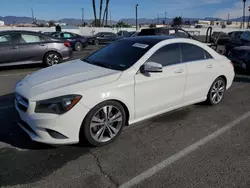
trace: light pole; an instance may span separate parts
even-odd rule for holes
[[[84,8],[81,8],[82,12],[82,26],[84,26]]]
[[[165,12],[165,24],[167,24],[166,18],[167,12]]]
[[[138,28],[138,4],[136,4],[136,32]]]
[[[245,6],[246,0],[243,0],[243,23],[242,27],[244,30],[245,24]]]

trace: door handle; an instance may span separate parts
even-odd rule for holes
[[[185,70],[181,69],[177,69],[173,72],[176,73],[181,73]]]
[[[212,68],[212,67],[211,63],[210,65],[207,65],[207,68]]]
[[[39,46],[46,46],[46,44],[39,44]]]
[[[20,47],[16,46],[13,46],[9,49],[18,49]]]

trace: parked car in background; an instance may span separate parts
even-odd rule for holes
[[[243,33],[243,31],[232,31],[234,32],[229,32],[228,35],[230,37],[230,41],[236,40],[240,40],[241,36]]]
[[[86,140],[94,146],[100,146],[112,142],[120,135],[124,126],[142,121],[173,110],[189,105],[205,101],[211,105],[216,105],[221,102],[227,89],[231,87],[234,76],[234,70],[230,60],[216,52],[204,44],[194,40],[167,36],[149,36],[145,37],[131,37],[114,42],[108,45],[84,59],[44,69],[28,76],[15,85],[16,107],[20,117],[19,126],[35,141],[50,144],[71,144]]]
[[[229,55],[232,49],[236,47],[243,46],[249,46],[250,44],[250,31],[244,31],[241,35],[239,39],[238,37],[231,40],[230,41],[229,43],[225,45],[225,55]]]
[[[54,38],[43,34],[38,32],[12,30],[8,31],[0,31],[0,66],[14,65],[25,64],[39,63],[43,63],[47,66],[51,66],[60,63],[64,60],[71,58],[72,54],[72,49],[70,43],[66,40]]]
[[[215,43],[219,45],[226,45],[230,40],[230,38],[228,34],[223,32],[213,32],[211,38],[211,42]]]
[[[235,68],[243,71],[249,74],[250,72],[250,46],[238,46],[240,47],[235,47],[229,52],[228,57],[232,62],[233,63]]]
[[[122,36],[118,36],[117,34],[110,32],[100,32],[98,33],[93,36],[88,38],[88,42],[91,44],[97,45],[102,44],[107,44],[123,38]]]
[[[51,35],[54,37],[66,39],[70,42],[73,49],[73,50],[78,51],[82,51],[88,44],[88,38],[74,33],[66,32],[56,32]]]

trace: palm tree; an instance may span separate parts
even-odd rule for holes
[[[94,21],[96,27],[96,21],[97,19],[96,15],[96,11],[95,0],[92,0],[92,4],[94,13]]]
[[[106,17],[106,21],[105,25],[107,25],[108,16],[108,12],[109,0],[106,0],[106,4],[103,16],[102,25],[104,25],[104,21]]]
[[[243,23],[242,27],[244,30],[245,24],[245,6],[246,0],[243,0]]]
[[[102,10],[103,0],[100,0],[100,6],[99,19],[100,20],[99,27],[101,27],[102,23],[101,25],[101,20]]]

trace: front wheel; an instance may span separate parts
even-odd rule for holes
[[[225,80],[221,77],[220,77],[216,79],[213,83],[211,87],[207,96],[207,100],[208,104],[212,105],[216,105],[220,103],[224,96],[224,94],[226,90],[226,85]]]
[[[82,135],[91,145],[96,146],[101,146],[109,143],[113,141],[118,137],[122,130],[124,126],[126,121],[126,117],[124,108],[123,107],[120,103],[113,101],[106,101],[96,106],[89,112],[84,121],[81,129],[80,136],[82,139]]]

